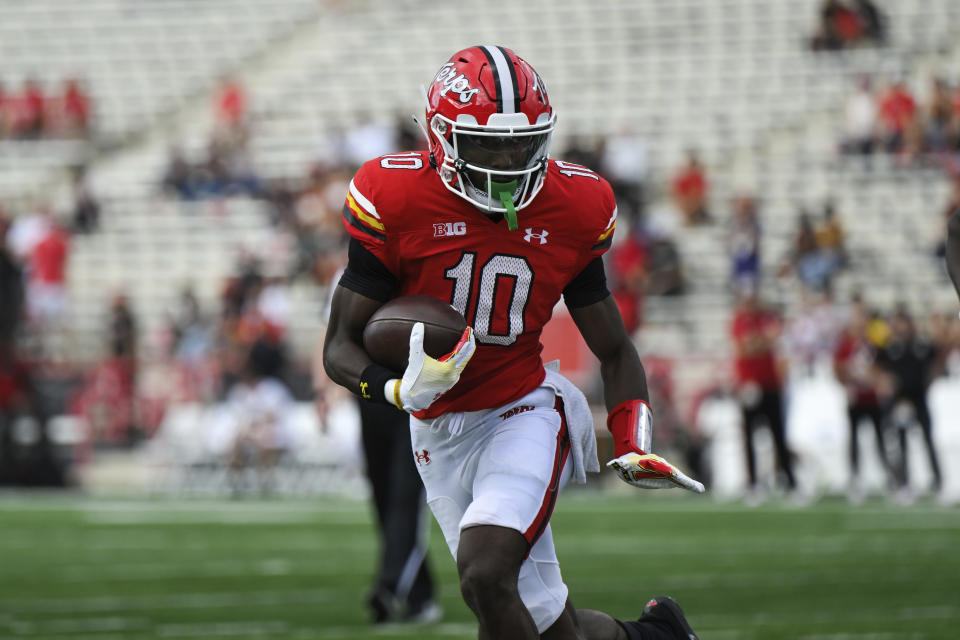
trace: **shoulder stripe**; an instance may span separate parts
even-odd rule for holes
[[[363,209],[359,206],[351,193],[347,193],[346,205],[354,214],[359,220],[372,227],[382,232],[385,231],[384,225],[377,219],[370,215]]]
[[[351,179],[349,186],[349,194],[353,196],[354,200],[368,213],[379,220],[380,217],[374,205],[359,191],[355,185],[354,180]]]
[[[591,251],[599,251],[608,249],[612,245],[612,241],[613,237],[612,234],[607,234],[605,239],[591,247]]]
[[[610,247],[612,243],[613,234],[616,227],[617,209],[616,206],[608,222],[605,230],[597,237],[595,245],[591,249],[592,251],[603,250]]]
[[[385,242],[386,238],[385,234],[361,222],[349,206],[345,204],[342,211],[345,223],[379,242]]]

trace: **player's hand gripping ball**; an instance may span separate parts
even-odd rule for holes
[[[404,296],[390,301],[375,312],[366,325],[363,335],[364,348],[373,360],[403,374],[396,383],[392,398],[397,406],[410,413],[428,408],[433,402],[457,383],[476,348],[473,332],[459,313],[449,304],[427,296]]]
[[[363,331],[363,342],[364,348],[373,361],[401,374],[408,366],[410,336],[414,325],[420,321],[424,326],[423,348],[426,354],[434,358],[440,358],[455,348],[467,326],[464,318],[454,307],[438,299],[421,295],[395,297],[383,305],[370,317]]]
[[[409,362],[395,392],[397,403],[402,409],[410,413],[426,409],[442,395],[455,386],[474,353],[476,348],[473,330],[469,326],[464,329],[459,341],[450,352],[436,359],[426,354],[423,346],[424,324],[417,322],[412,329],[409,342]]]

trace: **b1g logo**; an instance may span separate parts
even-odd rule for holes
[[[462,236],[466,234],[466,223],[461,221],[462,222],[433,223],[433,237]]]

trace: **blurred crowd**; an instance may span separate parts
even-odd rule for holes
[[[269,223],[285,241],[241,252],[216,301],[202,301],[191,283],[185,283],[160,330],[144,334],[130,291],[113,291],[104,310],[103,357],[77,373],[62,407],[85,422],[95,443],[123,447],[154,435],[171,405],[222,402],[234,418],[218,432],[219,450],[232,467],[274,465],[290,441],[284,432],[281,406],[311,397],[308,375],[289,349],[292,286],[299,278],[325,288],[344,264],[347,240],[340,214],[352,172],[366,159],[401,150],[423,148],[422,134],[405,118],[387,122],[364,114],[355,126],[330,138],[326,153],[301,175],[268,178],[258,174],[250,149],[252,123],[246,88],[234,78],[224,78],[213,97],[213,122],[208,141],[199,156],[171,146],[166,167],[156,178],[159,193],[169,199],[208,202],[216,209],[236,195],[268,203]],[[905,308],[886,319],[873,312],[862,326],[863,302],[837,306],[829,296],[836,275],[851,266],[841,214],[829,197],[816,212],[801,206],[787,250],[765,270],[762,201],[746,190],[721,203],[712,193],[709,171],[695,147],[666,175],[653,173],[644,138],[627,129],[601,140],[571,138],[551,155],[594,168],[610,180],[619,205],[618,241],[606,257],[609,285],[630,333],[644,326],[644,300],[657,296],[681,297],[690,289],[677,237],[700,227],[720,229],[728,259],[728,293],[738,302],[731,333],[748,441],[757,424],[773,422],[788,375],[827,355],[869,363],[871,389],[884,424],[890,423],[896,376],[885,370],[888,347],[899,339]],[[7,355],[26,367],[56,357],[65,339],[66,269],[73,234],[94,232],[100,227],[99,204],[82,167],[74,172],[72,206],[56,213],[42,203],[10,216],[0,211],[5,298],[23,302],[3,306]],[[901,82],[875,94],[866,82],[848,112],[859,118],[843,148],[852,153],[956,148],[960,94],[937,80],[939,108],[920,109]],[[677,409],[670,361],[647,356],[649,383],[665,439],[684,450],[693,469],[705,473],[700,456],[704,447]],[[934,355],[923,367],[926,382],[945,370],[959,338],[948,324],[931,317],[919,332]],[[763,278],[777,278],[777,284],[798,283],[808,294],[803,304],[788,320],[761,301],[760,292],[771,287]],[[39,350],[17,355],[12,346],[18,318],[23,320],[20,331],[41,337]],[[830,3],[823,15],[845,25],[851,10],[865,12],[871,3]],[[776,447],[788,486],[794,486],[785,439]],[[882,29],[863,28],[857,40],[882,41]],[[837,364],[836,377],[846,384],[852,367]],[[65,129],[44,124],[40,136]],[[960,206],[959,185],[949,212]]]
[[[863,76],[848,98],[845,109],[845,128],[841,142],[841,149],[844,153],[866,156],[879,152],[896,154],[904,165],[929,157],[937,162],[947,155],[954,155],[960,152],[960,82],[937,76],[931,78],[922,99],[904,78],[876,87],[870,76]]]
[[[858,47],[882,45],[886,39],[886,18],[872,0],[824,0],[820,7],[818,27],[810,42],[812,50],[836,51]]]
[[[26,78],[18,90],[8,88],[0,81],[0,139],[83,139],[89,137],[91,130],[92,108],[91,100],[81,82],[75,78],[67,78],[57,90],[48,90],[37,78]]]
[[[794,468],[796,455],[787,445],[785,410],[788,386],[817,375],[835,378],[844,389],[850,430],[848,438],[849,494],[851,501],[860,502],[867,496],[860,474],[859,430],[866,424],[873,432],[878,456],[890,495],[906,501],[928,491],[938,495],[944,482],[934,439],[927,391],[939,376],[960,374],[960,327],[951,315],[935,313],[917,320],[902,303],[887,315],[872,309],[860,294],[839,304],[827,289],[810,293],[798,311],[787,317],[754,293],[740,295],[729,332],[734,343],[735,395],[742,409],[749,489],[748,500],[762,500],[771,486],[758,483],[754,436],[759,427],[768,427],[773,437],[777,475],[796,499],[813,498],[798,486]],[[932,483],[928,488],[912,485],[907,462],[907,433],[917,426],[923,437]]]

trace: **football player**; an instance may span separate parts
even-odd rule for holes
[[[528,63],[503,46],[477,46],[458,51],[443,65],[425,92],[427,105],[421,125],[428,137],[429,151],[390,154],[365,163],[351,181],[342,217],[351,236],[348,266],[334,293],[323,359],[330,378],[371,402],[392,403],[410,413],[412,445],[429,504],[457,563],[463,597],[479,621],[479,637],[486,640],[583,638],[617,640],[696,639],[675,600],[661,596],[648,601],[639,620],[619,621],[602,612],[573,609],[560,573],[549,523],[557,494],[571,477],[581,482],[597,465],[592,420],[582,393],[542,363],[540,335],[561,295],[589,347],[599,359],[616,458],[610,464],[627,483],[642,487],[681,487],[700,492],[704,487],[650,451],[652,422],[643,367],[607,288],[601,255],[611,246],[617,210],[609,183],[588,168],[548,158],[556,117],[542,79]],[[437,360],[423,353],[423,323],[415,324],[409,342],[409,365],[405,371],[393,371],[372,362],[362,347],[362,332],[369,317],[390,297],[423,294],[449,302],[466,317],[468,327],[452,352]]]

